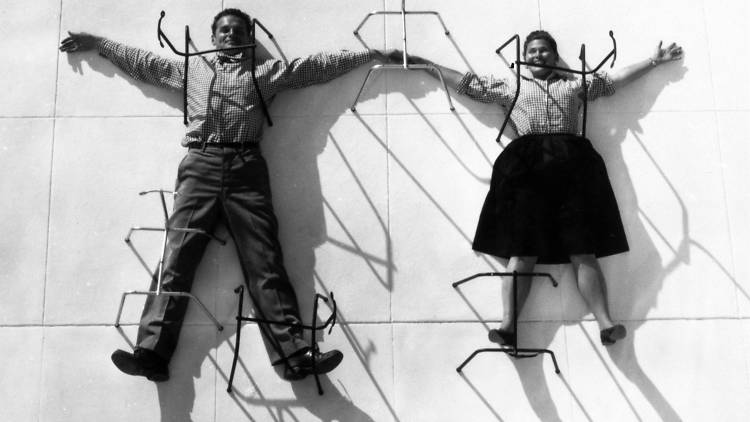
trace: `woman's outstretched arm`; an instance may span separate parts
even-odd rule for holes
[[[664,63],[682,59],[683,55],[682,47],[674,43],[665,48],[662,48],[662,42],[660,41],[653,54],[647,59],[635,63],[610,73],[610,77],[614,83],[615,88],[618,89],[649,72],[651,70]]]

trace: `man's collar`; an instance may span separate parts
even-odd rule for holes
[[[222,51],[216,53],[216,58],[218,62],[222,63],[238,63],[247,60],[248,56],[243,52],[232,55]]]

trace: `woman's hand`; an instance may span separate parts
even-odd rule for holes
[[[683,51],[681,47],[674,43],[670,44],[667,48],[662,48],[662,41],[660,41],[654,53],[651,57],[651,61],[656,64],[659,64],[671,61],[681,60],[683,56]]]
[[[77,33],[72,33],[68,31],[69,36],[62,40],[59,50],[62,52],[70,53],[87,51],[95,48],[97,43],[100,39],[100,37],[83,32]]]

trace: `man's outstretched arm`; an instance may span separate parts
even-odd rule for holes
[[[288,65],[278,61],[274,63],[269,74],[270,81],[276,86],[278,90],[303,88],[311,85],[324,83],[334,79],[360,66],[375,60],[387,63],[392,62],[390,50],[385,51],[374,49],[354,51],[343,50],[333,53],[320,53],[291,61]]]
[[[426,65],[431,67],[423,70],[432,77],[439,80],[441,74],[447,86],[456,90],[459,94],[467,96],[477,101],[485,103],[496,103],[506,107],[511,102],[514,96],[512,89],[506,79],[489,76],[481,77],[473,73],[469,72],[462,73],[454,69],[444,66],[422,57],[414,55],[409,55],[408,60],[408,64],[413,64]],[[392,61],[403,62],[403,52],[400,50],[395,50],[390,53]]]
[[[182,89],[183,81],[183,64],[180,60],[164,58],[145,50],[121,44],[103,37],[83,32],[69,32],[69,36],[62,40],[59,51],[70,54],[97,50],[100,55],[106,58],[136,80],[159,86],[175,89]]]

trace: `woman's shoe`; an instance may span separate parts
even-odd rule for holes
[[[517,340],[516,332],[511,331],[504,329],[491,329],[488,333],[488,337],[489,341],[503,345],[511,346],[515,347]]]
[[[613,345],[618,340],[625,338],[627,334],[627,330],[624,326],[620,324],[613,325],[615,326],[600,331],[600,337],[601,343],[605,346]]]

